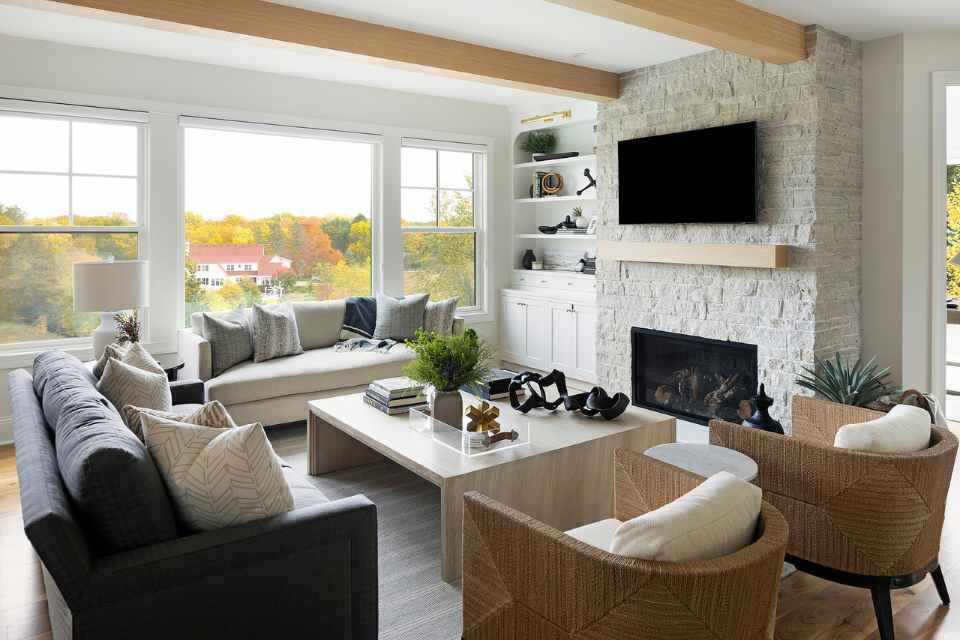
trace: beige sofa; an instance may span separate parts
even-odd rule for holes
[[[185,363],[180,377],[194,377],[204,381],[206,401],[219,400],[239,424],[260,421],[266,426],[283,424],[307,419],[306,401],[364,390],[372,380],[403,375],[403,369],[413,358],[413,352],[403,344],[396,345],[386,353],[335,350],[334,345],[338,341],[345,311],[345,300],[320,302],[298,302],[293,304],[304,353],[261,362],[245,361],[213,377],[211,367],[211,344],[203,337],[201,313],[194,313],[191,319],[192,329],[181,330],[179,337],[179,352]],[[463,331],[463,320],[458,318],[454,322],[453,331]]]

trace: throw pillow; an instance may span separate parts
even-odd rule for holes
[[[286,303],[271,308],[261,305],[254,305],[253,310],[254,336],[254,362],[260,362],[280,357],[299,354],[304,352],[300,342],[296,317],[290,304]]]
[[[129,345],[122,345],[117,343],[113,343],[106,346],[103,353],[94,365],[93,372],[94,376],[98,379],[102,376],[103,371],[108,361],[112,357],[122,361],[123,357],[127,350]]]
[[[142,427],[142,416],[146,414],[165,419],[214,428],[233,428],[237,425],[220,401],[211,401],[188,415],[184,415],[173,412],[162,411],[130,405],[124,406],[122,412],[125,422],[138,438],[143,442]]]
[[[214,378],[230,368],[253,357],[253,346],[251,342],[250,335],[242,310],[236,310],[232,315],[217,317],[209,313],[203,313],[203,335],[210,344],[211,349],[212,371]]]
[[[671,562],[686,562],[712,559],[731,554],[751,544],[754,538],[762,500],[762,489],[722,470],[673,502],[623,523],[617,530],[610,545],[610,552],[618,555],[649,560]]]
[[[292,305],[299,333],[299,337],[302,348],[306,350],[328,347],[332,346],[338,341],[346,312],[346,300],[333,300],[318,302],[296,302]]]
[[[380,294],[377,298],[377,312],[374,336],[381,339],[408,340],[414,338],[417,330],[423,328],[425,309],[429,299],[429,294],[420,294],[412,295],[399,299]]]
[[[428,302],[425,309],[423,327],[425,331],[436,333],[442,336],[448,336],[452,334],[453,327],[456,310],[459,302],[459,297],[455,297],[436,302]]]
[[[377,310],[377,302],[375,297],[365,296],[353,296],[345,299],[345,312],[339,340],[347,340],[359,338],[373,338],[376,326]]]
[[[911,453],[930,447],[931,423],[930,414],[922,408],[910,405],[897,405],[886,415],[871,421],[843,426],[837,431],[834,444],[837,448],[850,449],[882,454]]]
[[[149,372],[165,374],[166,372],[146,349],[139,343],[132,343],[127,347],[125,351],[119,359],[122,362]]]
[[[144,414],[142,418],[145,444],[153,457],[181,518],[191,529],[202,531],[211,530],[269,517],[293,510],[294,505],[292,493],[285,479],[282,467],[268,440],[261,424],[255,423],[228,429],[219,429],[184,423]]]
[[[170,412],[172,406],[171,392],[167,377],[162,371],[159,373],[148,371],[120,361],[112,357],[107,363],[97,388],[114,406],[120,408],[130,405]]]

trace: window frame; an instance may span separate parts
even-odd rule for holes
[[[68,178],[69,191],[68,212],[69,223],[65,225],[0,225],[0,234],[137,234],[137,259],[149,261],[149,234],[148,157],[149,121],[148,114],[138,111],[83,106],[0,98],[0,118],[5,116],[55,120],[69,122],[68,164],[66,172],[2,170],[2,174],[64,176]],[[87,122],[99,124],[111,124],[135,127],[137,132],[137,176],[117,174],[98,174],[73,171],[73,122]],[[137,224],[123,226],[109,225],[99,226],[74,224],[72,183],[74,177],[135,178],[137,182]],[[80,349],[91,347],[93,340],[91,336],[47,340],[35,340],[0,344],[0,356],[22,353],[33,353],[53,348]],[[149,306],[138,310],[146,343],[150,341],[150,327]]]
[[[380,242],[383,212],[382,191],[383,134],[341,130],[303,124],[285,124],[251,121],[233,118],[220,118],[197,116],[184,113],[177,117],[179,176],[178,211],[178,258],[180,262],[177,301],[178,330],[190,329],[186,319],[185,283],[186,253],[186,226],[185,222],[186,206],[186,130],[190,128],[337,141],[368,144],[371,148],[370,187],[371,255],[370,259],[371,273],[371,295],[375,295],[382,290]]]
[[[439,153],[443,151],[456,152],[468,152],[473,154],[473,225],[469,227],[452,227],[440,225],[439,212],[436,226],[401,226],[401,262],[404,254],[402,236],[407,233],[429,233],[474,234],[474,305],[457,307],[456,313],[458,317],[479,317],[487,314],[486,286],[486,250],[487,204],[486,200],[489,153],[488,145],[402,137],[401,141],[400,186],[400,195],[397,201],[402,201],[402,189],[414,189],[435,192],[438,204],[441,191],[452,191],[467,192],[467,189],[443,188],[440,183],[440,168]],[[403,171],[402,152],[403,148],[429,149],[437,152],[436,172],[436,186],[431,187],[404,186],[402,176]]]

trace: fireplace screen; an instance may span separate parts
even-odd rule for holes
[[[752,413],[750,398],[755,394],[758,386],[757,371],[757,349],[755,345],[709,339],[633,327],[632,338],[633,404],[660,411],[705,425],[710,419],[719,418],[737,423]]]

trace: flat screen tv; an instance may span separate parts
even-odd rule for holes
[[[738,124],[641,138],[619,142],[619,224],[712,223],[756,223],[759,206],[758,155],[758,127],[756,121]]]

